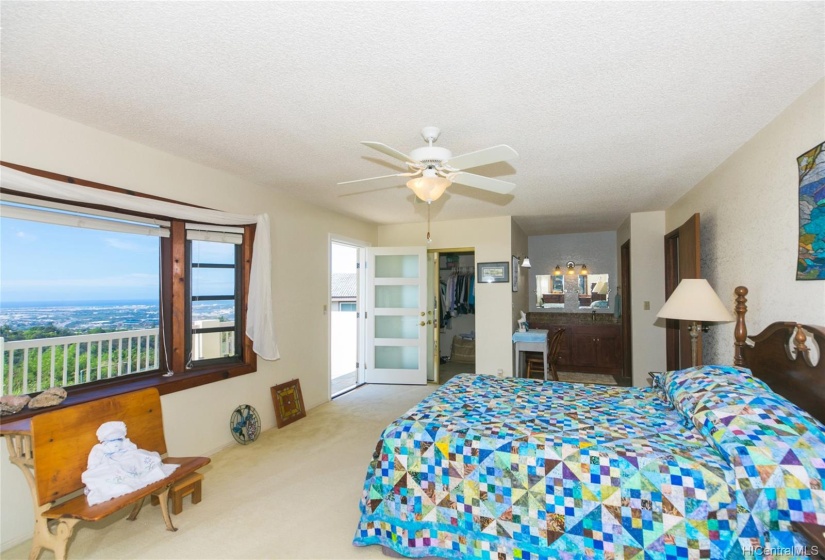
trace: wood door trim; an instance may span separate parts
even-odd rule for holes
[[[630,266],[631,242],[629,239],[620,247],[621,269],[621,282],[620,286],[622,290],[621,299],[621,310],[622,340],[624,357],[623,360],[623,370],[622,375],[626,378],[632,378],[632,333],[631,296],[632,292],[631,285],[631,270]]]
[[[665,279],[666,297],[670,296],[682,279],[701,278],[701,271],[700,214],[695,213],[677,228],[665,235]],[[669,370],[687,367],[691,366],[691,357],[690,338],[687,321],[667,320],[666,344],[667,352],[667,366]],[[702,363],[702,340],[700,336],[697,341],[697,354],[699,363]]]

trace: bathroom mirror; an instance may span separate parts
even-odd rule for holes
[[[536,307],[541,309],[564,308],[564,277],[552,275],[536,275]]]
[[[609,279],[609,274],[592,274],[578,276],[578,295],[579,309],[608,309],[610,292]]]

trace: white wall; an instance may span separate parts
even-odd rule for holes
[[[530,274],[530,299],[531,311],[540,312],[591,312],[590,308],[579,310],[577,294],[579,266],[576,267],[577,274],[572,276],[565,274],[565,290],[566,294],[565,301],[565,308],[536,309],[536,275],[551,275],[557,264],[566,274],[566,263],[571,260],[578,265],[585,264],[590,274],[609,274],[610,292],[610,307],[596,312],[612,313],[613,307],[612,297],[616,294],[617,268],[616,231],[598,232],[536,236],[529,237],[528,244],[532,267]]]
[[[665,211],[631,213],[630,221],[631,258],[630,263],[632,291],[631,295],[632,347],[632,381],[634,386],[648,387],[648,371],[664,371],[666,364],[665,327],[661,321],[657,322],[656,314],[665,302],[664,258]]]
[[[798,170],[796,158],[825,140],[825,80],[821,80],[798,99],[670,208],[666,212],[666,231],[672,231],[697,211],[701,216],[702,274],[716,290],[721,299],[733,306],[733,289],[742,284],[749,288],[747,321],[749,332],[754,335],[774,321],[794,321],[825,325],[825,281],[795,281],[798,244]],[[706,363],[731,364],[733,355],[733,324],[712,326],[704,338],[704,358]]]
[[[0,107],[0,140],[2,160],[226,211],[252,214],[267,211],[272,222],[273,292],[275,316],[281,359],[273,363],[258,359],[258,372],[162,397],[167,444],[171,455],[207,455],[233,442],[227,426],[231,411],[240,404],[252,404],[260,413],[264,430],[275,426],[270,386],[299,377],[306,407],[313,408],[329,399],[328,354],[328,316],[323,313],[328,301],[329,264],[328,251],[330,233],[351,238],[373,240],[376,227],[319,208],[232,175],[123,139],[4,98]],[[2,548],[6,548],[32,536],[32,507],[26,484],[19,470],[9,464],[5,444],[0,459],[0,501]]]
[[[512,345],[511,338],[514,326],[512,322],[512,292],[510,282],[490,284],[477,283],[476,288],[476,372],[496,375],[499,369],[503,375],[512,375]],[[432,241],[428,249],[442,249],[474,248],[476,262],[511,262],[511,218],[506,216],[492,218],[433,222],[431,228]],[[426,245],[426,225],[422,223],[378,226],[376,244],[384,247]]]
[[[358,328],[357,313],[352,311],[341,311],[331,310],[330,315],[330,353],[330,377],[334,379],[348,374],[356,370],[358,343]]]

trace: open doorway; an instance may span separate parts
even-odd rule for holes
[[[438,264],[434,273],[434,298],[436,305],[436,327],[434,337],[433,375],[427,378],[442,385],[459,373],[475,373],[476,337],[475,308],[475,252],[471,247],[460,249],[441,249],[437,251],[431,251],[434,255],[433,264]]]
[[[330,290],[329,299],[330,321],[330,396],[334,397],[350,390],[363,383],[363,376],[359,358],[362,354],[362,324],[361,320],[362,282],[359,263],[362,259],[363,248],[356,244],[333,239],[330,243]]]
[[[700,214],[696,213],[678,228],[665,235],[665,298],[669,298],[682,279],[701,278]],[[666,323],[666,364],[668,370],[677,370],[693,366],[692,360],[691,339],[689,330],[690,322],[668,319]],[[697,343],[698,364],[702,364],[702,337],[698,336]]]

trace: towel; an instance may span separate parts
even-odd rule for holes
[[[87,464],[87,470],[82,473],[82,482],[86,485],[84,490],[89,505],[95,505],[140,489],[169,476],[179,465],[163,465],[160,455],[156,452],[141,450],[126,437],[127,430],[124,422],[115,421],[102,424],[96,433],[100,443],[95,445],[90,452]]]

